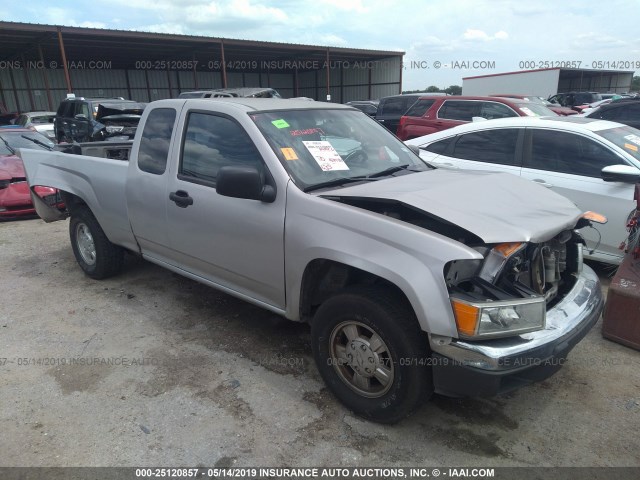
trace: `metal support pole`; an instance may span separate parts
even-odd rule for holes
[[[327,96],[326,101],[329,101],[330,97],[330,61],[329,48],[327,48],[326,53],[326,80],[327,86],[326,84],[327,90]]]
[[[371,100],[372,98],[372,69],[371,62],[368,67],[368,99]]]
[[[43,74],[46,92],[47,92],[48,107],[49,111],[53,109],[53,102],[48,76],[48,69],[45,65],[44,57],[43,54],[42,49],[40,45],[38,45],[38,48],[41,64],[46,67],[43,70]]]
[[[22,54],[22,63],[25,67],[22,71],[24,75],[25,79],[25,85],[26,83],[30,104],[30,110],[32,111],[36,110],[35,105],[33,94],[31,87],[29,78],[29,74],[30,68],[27,68],[26,58]]]
[[[16,105],[16,110],[21,113],[21,108],[18,95],[17,92],[15,81],[13,74],[13,70],[9,68],[9,74],[12,85],[13,92]]]
[[[221,72],[222,76],[222,80],[223,88],[227,88],[227,82],[226,65],[225,60],[224,43],[222,39],[220,43],[221,48],[222,70]]]
[[[66,83],[67,87],[67,93],[72,93],[73,91],[69,70],[68,68],[66,55],[61,29],[61,27],[58,27],[57,30],[59,43],[64,70]]]

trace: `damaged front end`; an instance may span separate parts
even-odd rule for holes
[[[583,263],[582,252],[584,242],[578,230],[565,230],[548,240],[541,242],[491,244],[475,248],[485,257],[480,260],[452,261],[446,265],[444,273],[458,332],[458,339],[430,335],[433,363],[434,389],[439,393],[451,396],[487,396],[506,392],[549,377],[562,367],[569,352],[589,331],[599,318],[605,303],[597,275]],[[579,220],[577,228],[588,225],[589,221],[583,218]]]
[[[107,103],[99,105],[96,115],[97,124],[93,136],[93,141],[114,140],[123,140],[132,139],[135,135],[140,120],[146,104],[133,102],[125,102],[121,103]]]
[[[535,331],[545,327],[546,310],[550,308],[572,288],[582,268],[582,248],[585,242],[576,230],[566,230],[550,240],[540,243],[506,243],[475,248],[484,256],[483,260],[449,262],[444,273],[460,337],[469,339],[495,338]]]

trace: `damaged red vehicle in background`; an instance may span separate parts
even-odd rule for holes
[[[11,127],[1,127],[0,132],[0,220],[10,219],[27,216],[32,216],[36,214],[33,206],[22,160],[15,155],[18,148],[30,148],[51,150],[54,144],[43,135],[30,129]],[[63,207],[59,193],[56,189],[50,187],[36,186],[34,192],[48,204]]]

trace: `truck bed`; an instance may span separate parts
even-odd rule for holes
[[[71,155],[58,152],[27,149],[19,149],[19,155],[24,161],[28,184],[32,187],[36,185],[49,186],[76,195],[84,200],[96,217],[111,242],[136,250],[137,245],[129,224],[128,219],[125,190],[128,165],[126,161],[117,160],[84,155]],[[46,221],[55,221],[54,212],[45,210],[45,207],[34,200],[37,212]]]

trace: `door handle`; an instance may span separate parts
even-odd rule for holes
[[[193,198],[189,196],[189,195],[186,191],[178,190],[179,191],[169,193],[169,199],[176,203],[177,206],[181,208],[185,208],[188,206],[193,204]]]
[[[541,179],[534,179],[533,181],[547,188],[551,188],[554,186],[551,184],[546,182],[545,180]]]

